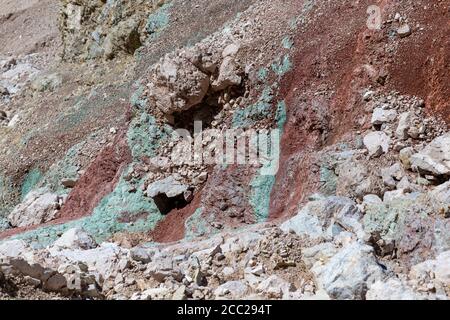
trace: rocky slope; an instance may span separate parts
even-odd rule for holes
[[[183,299],[447,299],[450,291],[450,105],[448,1],[358,1],[246,0],[96,1],[92,0],[32,1],[19,5],[3,0],[0,7],[0,29],[10,45],[0,50],[0,240],[0,298]],[[257,163],[226,162],[211,150],[218,147],[214,135],[230,129],[255,132],[279,132],[272,142],[281,149],[264,157]],[[198,144],[194,120],[203,122],[202,159],[187,156]],[[14,29],[24,21],[41,21],[44,12],[46,28]],[[232,137],[233,149],[240,142],[252,144],[243,133]],[[241,159],[251,159],[251,151]],[[59,5],[58,19],[54,8]]]

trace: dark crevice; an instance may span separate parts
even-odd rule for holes
[[[185,200],[184,194],[181,194],[175,197],[170,197],[172,198],[167,197],[166,194],[160,194],[154,197],[153,198],[153,199],[161,214],[165,215],[175,209],[181,209],[185,207],[189,204],[189,202]]]

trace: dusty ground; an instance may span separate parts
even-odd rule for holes
[[[61,44],[58,27],[59,1],[53,0],[23,0],[19,1],[9,0],[2,0],[0,3],[0,42],[4,44],[0,49],[0,55],[12,55],[16,56],[24,54],[39,53],[45,52],[50,57],[54,57],[58,49]]]

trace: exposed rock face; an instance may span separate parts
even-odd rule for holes
[[[61,28],[63,44],[62,60],[42,60],[41,50],[58,47],[51,40],[39,41],[23,56],[0,58],[0,215],[0,242],[0,298],[22,298],[16,292],[34,292],[39,297],[98,299],[174,300],[227,299],[447,299],[449,295],[450,205],[450,157],[448,124],[447,50],[437,50],[432,39],[446,39],[445,0],[421,10],[412,10],[405,1],[392,1],[382,10],[387,19],[376,33],[362,29],[366,2],[347,3],[328,1],[262,0],[133,1],[62,0]],[[216,139],[214,134],[230,131],[280,132],[269,148],[280,142],[279,160],[258,153],[264,160],[261,164],[219,163],[216,151],[206,156]],[[176,161],[168,154],[190,155],[191,139],[180,147],[175,131],[184,131],[191,138],[194,121],[201,120],[208,132],[201,140],[203,163]],[[17,11],[3,15],[5,5],[0,7],[0,27],[13,22],[24,24]],[[249,139],[241,133],[229,140],[233,146]],[[279,162],[279,170],[266,175],[270,162]],[[235,157],[247,159],[247,152],[238,152]],[[425,76],[418,65],[430,67]]]
[[[139,0],[131,2],[118,0],[110,1],[82,0],[62,0],[62,12],[60,20],[61,24],[61,29],[64,42],[64,47],[63,58],[70,60],[78,60],[100,58],[104,57],[110,59],[119,55],[132,54],[140,47],[147,36],[146,29],[146,20],[152,11],[157,10],[157,3],[153,1]]]
[[[355,203],[347,198],[330,197],[325,199],[311,202],[301,209],[298,215],[282,224],[281,229],[286,232],[292,231],[299,235],[305,235],[313,239],[322,238],[331,239],[343,230],[351,231],[357,236],[362,237],[362,227],[359,222],[361,214],[357,208]]]
[[[56,216],[61,205],[61,198],[57,195],[49,192],[44,189],[40,189],[31,192],[27,195],[23,202],[16,207],[10,214],[8,218],[12,226],[17,227],[24,227],[38,225],[53,220]]]

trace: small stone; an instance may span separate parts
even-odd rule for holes
[[[372,117],[371,122],[374,125],[380,125],[384,123],[391,122],[395,120],[397,116],[397,112],[394,110],[387,110],[380,108],[376,108],[373,113]]]
[[[77,179],[71,179],[67,178],[69,179],[63,179],[61,182],[62,185],[66,188],[74,188],[77,182],[78,182]]]
[[[401,26],[397,29],[397,34],[402,38],[408,37],[412,32],[410,26],[407,24],[405,24]]]

